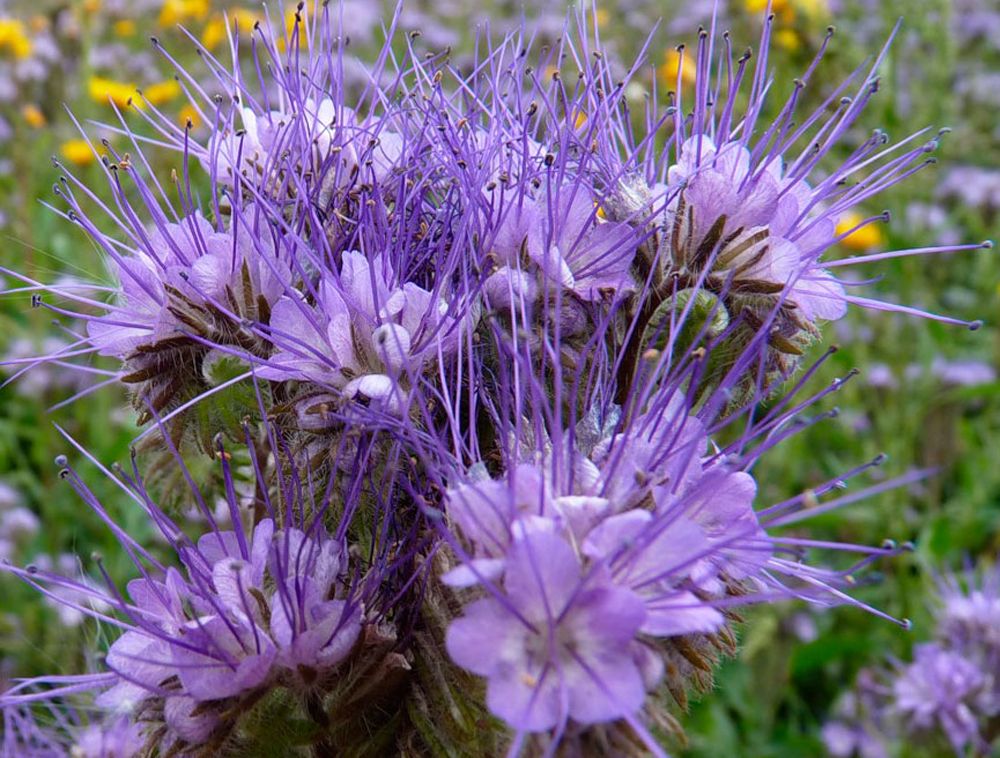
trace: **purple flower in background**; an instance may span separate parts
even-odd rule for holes
[[[45,717],[46,727],[39,718],[25,707],[7,707],[2,710],[2,732],[0,736],[0,750],[4,756],[31,758],[133,758],[141,753],[145,742],[141,733],[143,727],[123,716],[112,716],[102,720],[95,720],[93,716],[84,719],[82,714],[68,709],[63,705],[49,705]]]
[[[962,649],[972,645],[982,645],[1000,654],[1000,569],[983,570],[983,576],[977,581],[974,575],[970,573],[963,577],[952,575],[944,577],[939,581],[939,592],[938,627],[940,634],[954,647]]]
[[[866,376],[868,384],[873,387],[883,389],[893,389],[897,387],[899,383],[892,369],[888,364],[882,363],[874,363],[869,365],[866,371]]]
[[[20,492],[6,482],[0,481],[0,560],[13,558],[17,545],[38,532],[40,525],[39,519],[33,511],[22,504],[22,497]]]
[[[77,556],[68,553],[64,553],[54,557],[44,554],[35,556],[31,565],[37,571],[56,571],[63,577],[72,578],[71,582],[61,583],[50,588],[44,600],[45,604],[55,611],[61,624],[68,628],[80,627],[88,617],[96,613],[104,613],[111,607],[99,585],[94,579],[85,573]]]
[[[949,360],[939,356],[934,358],[929,366],[923,366],[916,364],[911,364],[905,368],[905,376],[908,380],[915,381],[928,376],[945,385],[956,387],[974,387],[993,383],[996,379],[996,370],[989,364],[981,361],[971,360]]]
[[[81,391],[93,383],[93,376],[87,372],[81,371],[69,361],[62,360],[62,354],[72,357],[76,354],[74,346],[62,339],[54,337],[48,337],[38,346],[29,338],[19,338],[12,341],[2,362],[16,370],[16,390],[26,396],[37,397],[53,393],[59,390]],[[36,358],[39,354],[47,356],[48,360]]]
[[[961,361],[946,361],[942,359],[935,359],[931,367],[931,372],[943,383],[956,386],[977,386],[996,382],[996,371],[994,367],[985,362],[969,360]]]
[[[1000,171],[988,168],[964,165],[951,167],[937,186],[936,195],[941,198],[955,200],[965,206],[989,211],[1000,208]]]
[[[916,645],[913,661],[903,667],[893,685],[893,708],[903,715],[912,729],[939,728],[943,730],[957,755],[963,754],[965,746],[974,741],[978,734],[978,721],[970,704],[975,692],[983,684],[983,675],[977,667],[960,655],[945,649],[934,643]]]
[[[104,723],[90,724],[80,732],[71,750],[71,756],[83,758],[130,758],[140,753],[144,744],[141,725],[131,722],[125,717],[119,717]]]
[[[855,690],[845,696],[852,702],[864,702],[865,707],[826,725],[834,739],[849,734],[876,734],[880,744],[897,743],[901,745],[938,736],[947,742],[958,756],[965,755],[970,747],[983,754],[987,753],[995,736],[991,725],[1000,710],[1000,618],[1000,574],[995,567],[985,567],[980,570],[939,576],[934,607],[935,641],[915,645],[912,660],[894,662],[893,668],[874,675],[866,671],[859,675]]]
[[[889,758],[890,754],[884,737],[880,736],[880,728],[879,713],[871,714],[865,713],[869,698],[864,693],[860,695],[850,692],[841,697],[836,710],[838,719],[827,722],[822,728],[821,735],[823,743],[830,755],[836,758]],[[859,681],[865,678],[865,671],[859,674]]]
[[[942,577],[938,583],[937,636],[948,648],[957,652],[971,662],[984,677],[983,685],[976,699],[977,714],[991,717],[1000,712],[1000,570],[995,567],[981,569],[978,578],[975,572],[966,572],[964,576],[954,575]]]

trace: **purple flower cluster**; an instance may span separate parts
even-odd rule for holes
[[[5,705],[16,710],[36,701],[84,689],[100,689],[93,705],[137,724],[155,724],[135,732],[140,745],[149,742],[178,752],[239,741],[231,722],[233,711],[250,710],[267,693],[287,692],[289,698],[320,698],[340,683],[340,664],[359,647],[363,618],[376,619],[380,610],[366,608],[355,572],[351,573],[343,538],[329,532],[323,521],[332,506],[329,494],[304,491],[298,470],[284,468],[274,473],[276,490],[262,492],[257,505],[264,517],[245,527],[247,497],[241,494],[229,452],[218,448],[231,530],[221,527],[196,486],[189,493],[211,527],[195,541],[152,500],[141,479],[119,472],[115,481],[145,509],[166,541],[174,546],[181,568],[162,564],[110,519],[72,468],[61,471],[85,500],[101,513],[135,561],[142,576],[128,583],[125,591],[53,572],[37,563],[21,568],[5,566],[70,611],[107,621],[124,630],[107,651],[104,663],[108,673],[57,679],[59,687],[40,694],[33,690],[46,679],[17,684],[2,697]],[[90,731],[78,737],[80,744],[99,738]],[[276,529],[276,518],[288,526]]]
[[[767,62],[770,22],[754,65],[713,28],[699,34],[692,104],[673,93],[638,117],[629,101],[640,62],[621,74],[587,35],[588,16],[568,21],[557,45],[534,47],[521,33],[496,42],[484,35],[470,67],[392,36],[356,87],[337,9],[324,7],[281,35],[262,22],[248,42],[231,38],[232,67],[204,54],[214,82],[205,86],[181,68],[176,72],[208,130],[202,138],[148,106],[137,113],[182,160],[168,183],[157,176],[125,117],[116,128],[134,149],[110,154],[104,165],[111,201],[69,174],[57,188],[71,220],[104,252],[115,284],[47,285],[11,271],[42,307],[87,325],[58,355],[24,358],[30,365],[103,355],[118,362],[113,378],[130,387],[145,439],[187,483],[180,512],[196,507],[198,519],[176,519],[138,468],[112,475],[177,554],[169,561],[126,534],[69,467],[64,474],[111,528],[141,574],[125,590],[101,589],[35,567],[7,569],[48,594],[122,629],[98,674],[23,681],[0,698],[12,714],[43,700],[100,690],[95,704],[140,726],[144,741],[177,753],[282,753],[293,743],[326,755],[346,751],[364,733],[372,749],[490,754],[519,748],[664,754],[653,729],[680,730],[661,693],[684,705],[688,688],[709,688],[713,663],[736,646],[730,626],[736,606],[798,597],[822,605],[858,602],[846,594],[853,572],[900,549],[811,541],[781,529],[859,498],[836,493],[882,458],[770,508],[757,507],[754,462],[804,425],[805,413],[845,380],[809,396],[802,389],[830,351],[790,385],[807,346],[852,305],[931,316],[910,308],[852,295],[832,270],[898,256],[970,249],[977,245],[873,253],[840,261],[826,260],[841,215],[924,166],[936,143],[919,133],[892,147],[878,131],[830,169],[834,148],[849,139],[876,88],[875,67],[835,88],[817,112],[795,113],[827,43],[771,121],[762,116],[772,84]],[[223,474],[201,490],[186,462],[198,447],[219,460]],[[804,560],[812,549],[860,554],[845,571],[815,567]],[[290,724],[286,735],[263,726],[279,718]],[[228,525],[215,518],[220,495]]]
[[[966,755],[969,748],[985,755],[1000,735],[997,726],[1000,709],[1000,601],[1000,573],[995,566],[977,574],[949,575],[939,579],[935,610],[936,640],[916,645],[910,662],[895,661],[892,669],[878,674],[866,671],[857,679],[857,694],[850,693],[851,702],[862,702],[864,707],[841,713],[839,718],[825,725],[824,738],[832,754],[846,757],[859,753],[863,756],[889,755],[888,745],[912,743],[916,736],[950,746],[957,756]]]
[[[50,707],[43,718],[38,718],[26,707],[11,707],[4,709],[0,739],[0,749],[4,756],[23,756],[27,758],[52,758],[69,755],[75,758],[129,758],[141,754],[144,742],[140,725],[132,722],[125,716],[111,717],[103,721],[88,720],[81,713]]]
[[[449,586],[465,586],[502,579],[488,597],[473,602],[447,632],[447,649],[457,663],[488,678],[488,702],[492,710],[514,726],[527,731],[547,730],[570,718],[581,725],[632,717],[642,706],[646,693],[661,686],[667,662],[656,646],[666,638],[720,632],[726,619],[710,598],[725,595],[726,586],[759,572],[769,560],[772,547],[752,508],[756,485],[750,476],[718,464],[702,467],[707,441],[698,422],[669,416],[683,410],[673,406],[660,417],[635,421],[636,438],[609,436],[599,440],[588,455],[567,449],[562,477],[555,461],[515,466],[501,481],[486,477],[449,490],[445,498],[447,514],[474,550],[467,560],[442,578]]]

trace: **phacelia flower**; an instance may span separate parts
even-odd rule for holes
[[[978,571],[944,575],[938,578],[933,608],[935,624],[934,641],[916,644],[911,660],[899,661],[877,673],[863,672],[848,698],[865,700],[865,709],[829,724],[833,734],[864,733],[880,746],[895,744],[903,746],[918,738],[923,744],[949,746],[957,756],[965,755],[970,748],[987,754],[995,735],[991,726],[1000,710],[1000,681],[996,673],[1000,668],[1000,572],[988,567]]]
[[[202,125],[197,132],[143,98],[135,113],[182,168],[165,183],[124,117],[102,166],[113,203],[70,174],[58,188],[67,214],[107,255],[113,280],[50,286],[11,271],[40,304],[87,327],[55,355],[26,358],[30,366],[101,355],[118,363],[114,378],[131,386],[140,421],[161,434],[158,466],[186,479],[178,514],[197,508],[197,520],[168,517],[155,483],[120,471],[114,478],[153,523],[176,562],[135,542],[68,467],[64,474],[109,527],[140,573],[124,590],[104,589],[38,568],[6,568],[52,598],[122,629],[98,674],[31,680],[0,696],[1,707],[32,706],[31,687],[47,686],[49,698],[79,697],[139,725],[147,747],[176,752],[282,752],[291,744],[323,754],[351,753],[362,733],[371,752],[426,750],[491,755],[528,746],[541,752],[664,754],[654,727],[680,730],[667,705],[710,688],[713,664],[735,650],[734,607],[793,598],[824,606],[849,603],[884,616],[849,595],[854,572],[906,548],[822,542],[782,530],[866,494],[838,495],[842,482],[881,463],[881,457],[776,505],[761,505],[753,467],[760,457],[803,427],[803,413],[844,384],[843,378],[810,395],[802,390],[833,350],[788,386],[805,348],[852,305],[919,313],[912,308],[854,296],[834,272],[840,266],[978,246],[876,252],[840,261],[824,257],[844,236],[885,220],[880,214],[838,234],[837,222],[922,165],[935,144],[918,134],[891,148],[877,132],[837,163],[834,147],[853,138],[882,56],[803,119],[793,113],[820,60],[816,59],[772,121],[763,118],[772,84],[766,56],[772,22],[753,66],[712,29],[701,34],[691,78],[666,108],[652,98],[643,120],[630,104],[645,66],[619,67],[591,37],[587,11],[574,23],[543,14],[558,44],[538,48],[521,32],[495,43],[485,33],[469,63],[396,39],[394,17],[384,45],[360,78],[335,8],[299,6],[285,24],[264,19],[247,37],[230,36],[231,65],[200,51],[213,81],[202,83],[161,46]],[[969,726],[960,708],[982,683],[962,676],[944,689],[950,728]],[[185,462],[193,439],[222,466],[204,494]],[[847,570],[826,569],[805,560],[820,549],[861,555]],[[870,493],[917,479],[919,472],[872,486]],[[677,77],[693,67],[678,53]]]
[[[965,747],[977,737],[978,725],[976,716],[969,703],[977,689],[982,685],[983,675],[974,664],[957,654],[932,643],[916,646],[914,653],[914,660],[903,667],[893,685],[893,708],[906,719],[909,729],[917,731],[939,728],[946,734],[957,755],[961,755]]]
[[[141,725],[142,743],[168,745],[179,751],[220,744],[238,732],[239,710],[249,709],[267,693],[280,690],[301,701],[336,690],[343,662],[357,650],[366,608],[352,588],[344,545],[321,521],[327,506],[317,498],[318,515],[296,527],[289,515],[304,508],[292,480],[281,477],[275,496],[289,505],[286,514],[272,512],[250,528],[244,526],[231,468],[223,463],[233,530],[218,528],[210,512],[206,513],[212,528],[193,543],[150,498],[138,480],[123,476],[120,484],[131,487],[167,540],[175,546],[181,567],[163,566],[108,520],[119,540],[153,564],[122,591],[55,573],[35,564],[22,569],[6,564],[4,568],[41,588],[50,599],[78,612],[111,622],[124,631],[109,647],[105,660],[107,672],[65,681],[48,695],[84,690],[100,690],[93,705]],[[70,468],[63,471],[83,497],[102,513],[103,508]],[[17,691],[0,698],[5,705],[29,704],[40,698]],[[201,503],[200,492],[191,490],[195,501]],[[78,738],[99,740],[100,733]],[[288,525],[276,529],[275,517]]]
[[[505,598],[479,600],[466,608],[464,616],[450,626],[447,639],[448,651],[457,663],[488,678],[487,702],[491,710],[516,728],[531,731],[549,730],[568,717],[584,724],[611,720],[628,714],[640,707],[645,696],[642,677],[629,647],[645,616],[642,602],[634,593],[609,583],[582,579],[578,560],[569,544],[556,535],[542,531],[527,531],[511,546],[504,578]]]

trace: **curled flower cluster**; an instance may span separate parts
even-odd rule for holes
[[[578,447],[566,449],[561,469],[556,460],[514,466],[500,481],[485,476],[447,491],[446,512],[473,550],[465,561],[442,577],[446,585],[460,587],[499,580],[490,596],[473,602],[448,630],[447,649],[457,663],[487,678],[489,707],[511,724],[530,732],[551,729],[567,716],[582,725],[629,717],[642,707],[646,693],[661,686],[666,672],[715,658],[710,642],[725,650],[733,644],[725,629],[726,616],[712,601],[741,591],[738,582],[758,572],[769,561],[771,546],[751,508],[756,486],[751,476],[718,463],[705,465],[706,438],[703,429],[674,403],[656,417],[636,419],[633,438],[595,433],[585,455]]]
[[[114,480],[147,512],[165,541],[173,546],[181,568],[161,563],[110,519],[73,468],[62,468],[61,475],[105,518],[142,573],[122,590],[57,574],[37,564],[6,568],[70,610],[104,620],[123,630],[104,657],[105,672],[74,678],[69,685],[56,676],[57,688],[39,693],[36,685],[50,681],[44,678],[15,685],[3,697],[12,714],[23,713],[25,705],[82,689],[100,690],[92,704],[113,719],[125,719],[134,751],[155,747],[179,754],[201,751],[246,749],[257,742],[239,719],[324,711],[329,697],[341,697],[348,682],[361,675],[355,668],[387,656],[394,641],[379,621],[384,610],[370,588],[388,589],[380,571],[389,571],[391,559],[367,556],[352,570],[344,539],[325,525],[337,517],[331,494],[304,489],[300,470],[272,463],[268,487],[256,462],[248,465],[263,488],[239,486],[246,477],[232,466],[234,456],[219,445],[227,529],[193,483],[188,496],[210,527],[195,541],[152,498],[138,474],[117,469]],[[71,735],[85,755],[104,755],[85,747],[101,724]],[[361,639],[363,621],[372,626]],[[255,462],[262,450],[251,446]]]
[[[1000,734],[1000,572],[996,567],[977,574],[949,575],[939,579],[935,610],[935,640],[915,645],[911,661],[895,661],[891,670],[865,673],[858,679],[856,700],[864,706],[824,726],[824,737],[833,755],[850,756],[857,750],[863,755],[888,755],[888,745],[915,743],[915,736],[962,756],[970,749],[987,755]]]
[[[587,33],[588,16],[567,22],[560,43],[535,49],[521,35],[482,41],[478,59],[469,67],[390,35],[361,87],[343,75],[351,63],[335,8],[301,9],[287,36],[257,24],[250,44],[231,38],[232,68],[205,54],[214,82],[208,89],[182,68],[177,73],[208,131],[202,138],[147,106],[135,113],[182,162],[167,184],[154,174],[125,118],[116,129],[134,149],[110,152],[103,166],[113,203],[70,174],[57,187],[68,217],[106,254],[111,282],[50,286],[13,271],[38,306],[86,325],[74,343],[28,365],[103,355],[119,362],[113,379],[127,386],[144,429],[137,451],[186,479],[180,513],[196,508],[199,519],[176,519],[141,470],[108,472],[154,523],[176,561],[136,544],[68,466],[64,474],[111,528],[142,574],[123,591],[82,586],[37,567],[7,569],[51,595],[70,585],[115,611],[84,610],[123,629],[99,673],[19,682],[0,701],[17,718],[36,703],[97,691],[95,704],[138,726],[146,746],[167,745],[171,754],[309,749],[318,755],[351,752],[361,738],[373,754],[543,752],[663,755],[662,735],[682,732],[671,705],[710,685],[713,663],[734,649],[735,607],[790,598],[864,606],[846,593],[855,570],[902,549],[811,541],[781,529],[859,498],[837,494],[846,480],[882,462],[880,458],[782,503],[760,508],[752,468],[758,458],[804,425],[806,412],[846,380],[809,395],[802,390],[830,350],[790,385],[807,346],[852,305],[912,313],[914,309],[852,295],[830,271],[891,257],[980,247],[921,248],[826,261],[825,252],[876,215],[838,234],[840,216],[923,166],[937,143],[918,134],[892,147],[879,131],[838,164],[832,157],[877,89],[876,66],[834,89],[822,109],[794,114],[823,50],[773,120],[766,122],[768,22],[757,62],[733,55],[727,36],[703,30],[694,59],[693,106],[676,95],[637,118],[628,97],[638,62],[622,78]],[[185,462],[200,449],[220,461],[222,476],[202,487]],[[805,562],[812,549],[857,553],[854,565],[834,571]],[[213,494],[222,493],[228,527],[216,520]]]

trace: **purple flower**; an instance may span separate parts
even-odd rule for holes
[[[711,270],[705,285],[720,292],[761,296],[783,291],[787,302],[805,327],[818,319],[833,320],[841,318],[847,309],[842,285],[817,263],[818,254],[832,243],[835,223],[831,217],[809,215],[816,202],[811,187],[798,175],[786,176],[780,156],[771,156],[763,166],[751,166],[752,154],[740,141],[727,142],[718,148],[707,135],[699,134],[688,138],[679,148],[678,162],[670,168],[664,194],[672,199],[667,209],[665,226],[672,239],[671,254],[681,269],[697,280],[706,264]]]
[[[984,362],[971,360],[959,361],[947,361],[940,359],[935,359],[932,364],[931,371],[937,378],[945,384],[956,386],[977,386],[996,382],[996,369],[991,365]]]
[[[553,533],[526,530],[511,546],[503,584],[504,598],[489,598],[472,603],[448,629],[447,650],[458,664],[488,678],[487,702],[491,710],[520,731],[544,731],[571,719],[581,725],[609,721],[635,713],[644,701],[646,688],[629,647],[644,620],[644,605],[634,593],[597,578],[581,577],[579,562],[569,544]]]
[[[121,246],[87,222],[83,226],[109,255],[109,264],[116,281],[113,302],[105,303],[80,294],[90,289],[100,293],[109,288],[75,282],[51,286],[51,291],[84,308],[72,314],[86,322],[87,338],[33,361],[38,364],[46,360],[63,366],[70,357],[94,353],[117,358],[123,367],[117,377],[132,389],[141,424],[165,410],[173,410],[221,381],[202,372],[218,357],[234,358],[237,362],[268,353],[270,349],[258,330],[269,322],[271,308],[290,285],[292,274],[289,265],[293,237],[279,235],[255,205],[237,214],[229,229],[217,229],[197,212],[176,223],[163,221],[158,208],[155,222],[145,227],[132,216],[122,225],[130,242]]]
[[[93,384],[93,375],[87,372],[78,370],[71,362],[64,360],[63,356],[72,357],[76,355],[75,346],[58,337],[49,337],[42,341],[41,345],[37,346],[29,338],[19,338],[12,341],[4,358],[3,363],[17,370],[18,381],[15,386],[20,393],[29,397],[38,397],[63,389],[79,391]],[[45,357],[38,358],[39,353]]]
[[[894,661],[893,669],[880,672],[877,682],[868,671],[859,676],[855,691],[846,695],[850,702],[864,700],[866,713],[855,712],[837,726],[830,724],[830,734],[847,746],[847,733],[854,733],[859,740],[874,729],[886,741],[893,740],[903,744],[937,735],[947,739],[956,755],[965,755],[970,745],[978,752],[989,752],[993,721],[1000,710],[1000,682],[996,673],[1000,668],[1000,576],[993,567],[979,572],[968,571],[963,575],[950,574],[938,577],[937,598],[933,609],[936,624],[935,641],[916,644],[911,661]]]
[[[142,726],[123,716],[104,723],[92,724],[83,729],[72,748],[71,755],[83,758],[128,758],[140,754],[145,741],[142,735]]]
[[[851,295],[836,267],[976,246],[879,252],[842,261],[823,260],[841,216],[920,167],[934,143],[913,138],[888,149],[880,132],[834,161],[874,92],[876,66],[837,88],[813,114],[794,113],[814,64],[769,124],[767,45],[752,65],[708,33],[699,36],[696,81],[664,110],[651,98],[644,126],[630,115],[640,65],[623,70],[583,31],[545,12],[543,31],[563,36],[555,47],[532,47],[526,29],[495,45],[486,38],[469,64],[390,38],[360,78],[333,8],[298,9],[288,35],[262,22],[248,46],[234,41],[232,66],[204,54],[212,83],[176,69],[206,127],[196,134],[150,106],[139,114],[178,155],[177,208],[172,208],[124,118],[117,131],[137,144],[134,154],[112,152],[103,166],[113,204],[72,175],[58,188],[71,219],[108,255],[115,282],[47,285],[15,273],[36,303],[88,327],[55,355],[30,357],[28,365],[101,355],[117,360],[136,406],[166,452],[156,469],[174,469],[189,483],[183,522],[167,515],[134,467],[114,476],[179,558],[167,563],[123,529],[69,467],[63,473],[109,527],[140,573],[123,592],[36,567],[7,569],[73,611],[121,627],[100,674],[33,681],[56,698],[100,693],[95,704],[142,724],[147,747],[175,753],[280,750],[271,722],[280,713],[297,747],[319,753],[351,752],[356,735],[454,752],[496,753],[506,738],[488,711],[516,730],[513,749],[533,731],[556,752],[628,729],[628,742],[662,754],[648,722],[668,723],[666,692],[683,707],[687,688],[706,689],[719,655],[735,650],[730,607],[787,598],[866,606],[846,593],[856,570],[902,549],[815,541],[782,529],[857,499],[838,495],[842,481],[879,464],[879,458],[781,503],[762,507],[751,471],[760,457],[806,425],[802,415],[845,383],[804,391],[830,351],[785,389],[807,344],[850,305],[920,312]],[[185,461],[193,441],[223,469],[202,491]],[[806,560],[816,550],[861,553],[850,570],[827,570]],[[458,668],[486,678],[487,702],[477,701]],[[26,685],[0,697],[4,707],[32,704]],[[580,77],[538,75],[565,62],[580,69]],[[386,721],[405,702],[406,719]]]
[[[169,568],[164,581],[140,579],[129,584],[130,612],[137,617],[137,627],[125,633],[110,647],[106,665],[121,676],[122,682],[99,698],[100,705],[118,710],[130,710],[141,700],[158,694],[164,681],[177,674],[182,695],[199,702],[235,697],[260,687],[281,668],[312,679],[344,660],[360,630],[361,610],[354,604],[328,598],[335,590],[340,571],[339,545],[329,540],[319,541],[296,529],[275,533],[270,518],[258,523],[249,546],[237,532],[214,532],[201,537],[196,548],[182,551],[189,578]]]
[[[889,758],[889,754],[882,742],[875,736],[862,724],[854,724],[843,721],[829,721],[822,727],[821,736],[824,744],[830,756],[834,758],[851,758],[856,755],[862,758]]]
[[[1000,570],[995,569],[983,571],[983,577],[977,582],[973,576],[965,576],[965,584],[956,576],[944,577],[939,584],[940,607],[937,616],[939,632],[955,646],[961,648],[974,644],[982,644],[1000,652]]]
[[[203,217],[196,215],[178,224],[170,223],[152,229],[131,255],[112,257],[112,264],[121,287],[119,300],[106,316],[90,319],[88,329],[92,342],[100,354],[116,356],[126,361],[137,353],[148,353],[164,342],[178,339],[187,329],[215,343],[239,342],[239,319],[259,320],[283,292],[291,276],[287,265],[277,258],[272,238],[265,234],[259,236],[241,223],[235,233],[216,231]]]
[[[54,610],[61,624],[68,628],[78,627],[92,614],[105,612],[111,607],[100,589],[100,585],[84,572],[78,557],[67,553],[55,557],[45,554],[36,555],[30,565],[35,571],[57,571],[62,577],[71,577],[73,581],[50,587],[44,599],[44,604]]]
[[[33,511],[22,506],[0,511],[0,541],[15,541],[37,533],[40,525],[39,520]]]
[[[942,577],[938,583],[938,600],[936,609],[937,635],[944,645],[965,657],[983,674],[984,682],[976,700],[977,713],[988,717],[1000,712],[1000,624],[1000,570],[994,567],[982,569],[978,578],[972,571],[962,577],[954,575]]]
[[[972,360],[948,360],[938,355],[928,367],[913,363],[907,366],[905,372],[906,378],[913,381],[929,376],[946,385],[957,387],[973,387],[993,383],[996,379],[996,370],[989,364],[984,362]]]
[[[594,560],[609,558],[615,583],[633,590],[646,603],[646,617],[641,628],[642,633],[658,636],[672,636],[717,630],[725,623],[723,614],[702,601],[689,590],[677,587],[686,574],[683,570],[671,569],[671,565],[690,568],[708,552],[708,541],[697,525],[680,517],[669,522],[659,521],[648,511],[635,509],[607,519],[589,533],[582,547],[583,553]]]
[[[164,567],[109,520],[117,538],[135,555],[142,555],[154,568],[137,563],[144,575],[128,583],[127,596],[113,588],[103,589],[88,580],[74,580],[37,564],[21,570],[8,564],[4,568],[40,588],[48,598],[74,612],[113,622],[125,632],[112,643],[104,660],[108,674],[67,678],[54,693],[101,689],[93,704],[111,713],[135,716],[138,722],[160,724],[143,730],[146,738],[164,740],[181,748],[205,745],[233,729],[233,714],[225,715],[225,707],[254,702],[267,692],[283,688],[300,698],[332,688],[334,673],[355,649],[364,621],[365,607],[346,579],[347,563],[342,540],[330,534],[320,518],[330,504],[311,500],[320,515],[298,527],[288,513],[281,516],[290,526],[275,530],[275,512],[265,513],[251,530],[243,526],[233,472],[220,449],[232,530],[220,529],[197,489],[192,492],[211,528],[194,543],[154,504],[138,479],[124,478],[119,484],[133,491],[165,538],[176,548],[182,568]],[[276,481],[278,496],[293,514],[306,502],[290,469],[285,467]],[[63,470],[80,494],[103,515],[103,508],[71,469]],[[0,698],[0,704],[15,706],[32,700],[16,694]],[[121,618],[109,617],[113,609]]]
[[[964,747],[978,738],[978,722],[970,703],[976,690],[983,684],[983,674],[975,665],[961,656],[934,643],[916,645],[913,662],[903,667],[893,685],[894,708],[906,718],[911,728],[924,730],[934,728],[942,729],[958,756],[964,754]]]
[[[304,168],[323,175],[319,195],[325,207],[358,180],[367,180],[380,184],[386,181],[402,153],[401,137],[379,122],[360,118],[355,110],[328,97],[317,100],[307,97],[303,103],[289,102],[279,108],[261,113],[250,107],[239,108],[239,123],[213,132],[201,156],[201,163],[218,182],[232,186],[237,176],[244,182],[258,183],[274,192],[280,192],[279,175],[291,145],[302,144],[308,146],[302,158]]]
[[[112,716],[99,721],[92,716],[85,718],[79,713],[61,704],[46,703],[45,722],[68,728],[68,735],[53,726],[42,726],[42,720],[24,706],[2,708],[2,732],[0,736],[0,750],[4,756],[31,758],[132,758],[141,754],[145,742],[141,725],[123,716]]]
[[[438,355],[452,353],[457,340],[457,324],[449,317],[447,304],[433,294],[411,282],[396,286],[391,268],[381,256],[370,262],[358,251],[344,253],[339,285],[333,279],[321,282],[314,308],[301,296],[284,297],[275,305],[270,324],[271,336],[278,348],[258,374],[267,379],[308,381],[320,386],[340,389],[347,398],[359,395],[385,402],[388,407],[398,409],[405,399],[405,387],[401,386],[401,379],[412,380],[426,362]]]
[[[344,659],[357,639],[361,626],[362,608],[342,600],[330,599],[331,588],[335,587],[342,572],[342,548],[332,539],[318,540],[295,528],[275,535],[274,549],[269,558],[271,576],[284,577],[284,586],[279,585],[270,600],[271,632],[279,646],[279,662],[288,668],[297,670],[312,669],[324,670]]]
[[[988,168],[973,166],[958,165],[951,168],[942,179],[936,191],[938,197],[955,200],[965,206],[987,210],[1000,208],[1000,172]]]
[[[637,243],[635,231],[626,224],[598,220],[598,206],[590,192],[579,186],[561,186],[538,191],[547,201],[527,201],[523,206],[512,208],[497,229],[492,251],[506,266],[492,276],[516,277],[523,255],[541,275],[538,291],[571,291],[585,301],[626,295],[635,287],[629,271]],[[502,306],[507,301],[506,288],[492,282],[489,286],[495,306]]]

